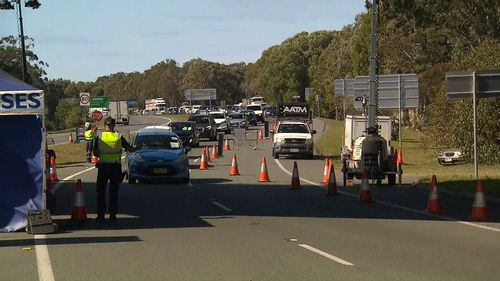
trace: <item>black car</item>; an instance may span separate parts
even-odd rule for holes
[[[251,110],[244,110],[240,112],[245,116],[245,117],[247,120],[249,125],[253,125],[256,126],[257,124],[257,117],[253,111]]]
[[[263,116],[264,114],[264,119],[269,118],[275,118],[276,116],[276,107],[266,107],[264,110]]]
[[[188,120],[189,121],[195,122],[195,127],[197,132],[199,132],[199,135],[201,139],[201,137],[208,138],[211,140],[216,140],[217,138],[217,125],[213,117],[209,115],[204,115],[194,114],[196,115],[191,115]]]
[[[171,131],[177,134],[185,147],[198,147],[199,145],[199,133],[195,128],[195,123],[193,122],[172,122],[168,124],[171,129]]]

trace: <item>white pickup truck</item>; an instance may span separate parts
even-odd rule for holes
[[[313,135],[317,132],[311,129],[307,122],[297,121],[280,121],[277,125],[276,129],[273,133],[273,155],[275,159],[279,159],[280,154],[301,155],[309,159],[313,159],[314,147]]]

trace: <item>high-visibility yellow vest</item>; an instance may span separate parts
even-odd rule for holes
[[[85,139],[86,141],[90,141],[94,139],[95,135],[95,131],[93,130],[86,130],[85,133]]]
[[[121,163],[122,148],[121,135],[115,132],[102,132],[99,139],[98,146],[98,150],[99,154],[100,162],[107,163]]]

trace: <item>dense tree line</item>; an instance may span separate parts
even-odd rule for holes
[[[46,91],[47,124],[51,130],[74,126],[81,123],[81,110],[78,106],[78,93],[84,91],[90,92],[94,95],[106,95],[114,99],[137,98],[142,105],[147,98],[162,97],[171,105],[178,105],[184,100],[183,93],[189,88],[216,88],[220,99],[232,104],[252,95],[263,95],[269,103],[292,101],[293,96],[303,95],[305,87],[314,87],[313,96],[320,95],[320,111],[323,116],[338,117],[342,101],[333,94],[333,80],[341,78],[352,78],[358,75],[367,75],[369,70],[369,51],[370,15],[368,11],[357,16],[353,23],[335,31],[301,32],[277,45],[266,49],[255,63],[238,63],[227,65],[195,58],[181,65],[170,59],[160,62],[143,72],[117,73],[101,77],[92,82],[75,82],[61,79],[49,80],[44,78],[47,64],[39,60],[32,51],[33,40],[29,39],[28,50],[30,82]],[[444,82],[445,72],[455,70],[487,70],[500,69],[500,7],[497,0],[449,0],[437,1],[407,0],[381,0],[379,15],[379,74],[418,73],[422,105],[412,119],[408,117],[404,120],[406,125],[425,130],[425,146],[436,147],[456,146],[463,148],[471,157],[472,129],[470,101],[454,102],[446,100]],[[480,160],[486,163],[500,163],[500,150],[496,141],[500,127],[500,101],[492,99],[479,101],[478,107]],[[7,37],[0,40],[0,67],[19,77],[21,72],[16,37]],[[348,101],[348,113],[355,113],[352,102]]]

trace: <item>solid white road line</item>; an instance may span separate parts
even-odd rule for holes
[[[213,203],[212,201],[213,204],[228,212],[232,212],[233,211],[229,208],[219,203],[214,201]]]
[[[355,265],[354,264],[325,252],[313,247],[306,244],[298,244],[298,246],[299,246],[306,249],[318,254],[329,259],[334,261],[343,265],[351,266]]]
[[[54,275],[52,269],[51,263],[48,250],[45,239],[46,239],[46,235],[34,235],[35,243],[35,249],[37,261],[38,272],[39,280],[42,281],[54,281]]]
[[[500,233],[500,229],[475,223],[463,221],[458,220],[454,218],[446,216],[433,214],[420,210],[415,209],[397,204],[391,202],[380,200],[375,200],[373,201],[382,205],[394,208],[427,216],[444,220],[450,221],[469,226],[491,231]],[[293,174],[285,168],[278,159],[274,159],[275,161],[282,171],[291,176]],[[300,176],[300,180],[308,183],[312,185],[322,187],[322,185],[306,179],[301,177]],[[341,194],[355,198],[359,197],[357,195],[347,192],[342,191],[337,191]]]

